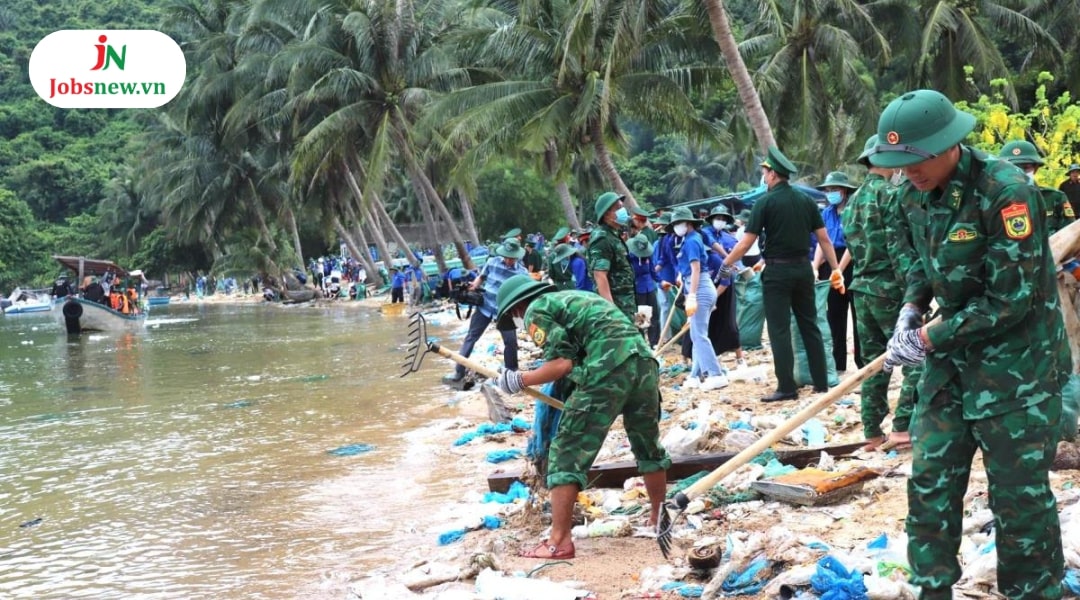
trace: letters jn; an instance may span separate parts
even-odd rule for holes
[[[97,40],[101,43],[94,45],[97,55],[97,59],[96,63],[91,70],[106,70],[111,64],[115,64],[120,70],[124,70],[126,58],[126,45],[122,46],[119,55],[112,45],[105,45],[108,36],[102,35]]]

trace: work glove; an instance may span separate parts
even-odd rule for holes
[[[511,395],[521,392],[525,388],[521,374],[518,370],[506,369],[498,376],[497,383],[500,390],[506,394]]]
[[[685,310],[687,317],[692,317],[697,311],[697,302],[696,297],[691,296],[687,296],[685,302]]]
[[[844,294],[846,290],[843,273],[840,269],[836,269],[832,271],[829,279],[831,287],[839,293]]]
[[[662,281],[660,285],[661,285],[661,289],[666,292],[669,291],[672,286],[671,282],[666,281]]]
[[[894,335],[898,332],[919,329],[924,324],[922,312],[914,306],[905,304],[900,310],[898,319],[894,331]]]
[[[922,339],[919,328],[901,331],[897,330],[888,343],[886,359],[883,367],[886,372],[891,372],[896,366],[915,365],[925,360],[928,349]]]
[[[718,268],[716,275],[716,280],[720,280],[727,279],[733,276],[735,270],[734,266],[723,264]]]

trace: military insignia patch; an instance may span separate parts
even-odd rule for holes
[[[1026,239],[1032,232],[1032,225],[1027,204],[1019,203],[1012,203],[1001,210],[1001,215],[1007,236],[1012,239]]]
[[[1011,151],[1013,155],[1018,156],[1021,154],[1021,150],[1019,147],[1015,147]]]
[[[899,134],[895,131],[891,131],[886,134],[886,139],[889,144],[897,144],[900,140]]]
[[[977,230],[967,228],[960,226],[949,232],[948,239],[951,242],[966,242],[975,240],[978,236]]]
[[[1063,212],[1064,216],[1071,218],[1075,218],[1075,213],[1073,208],[1070,202],[1066,201],[1063,205]]]
[[[529,329],[529,334],[533,341],[537,346],[542,346],[546,340],[546,332],[534,324],[530,324]]]

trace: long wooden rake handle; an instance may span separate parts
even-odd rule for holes
[[[655,350],[654,355],[659,358],[664,351],[689,331],[690,327],[689,318],[681,329],[661,346]]]
[[[428,348],[439,355],[458,363],[490,379],[495,379],[499,377],[498,372],[470,359],[443,347],[435,343],[429,343]],[[531,397],[562,411],[564,403],[541,392],[529,387],[525,387],[521,392]]]

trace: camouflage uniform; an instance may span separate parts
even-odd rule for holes
[[[1048,229],[1047,236],[1052,235],[1067,226],[1075,220],[1075,212],[1065,193],[1059,190],[1047,187],[1039,187]]]
[[[904,294],[905,270],[909,266],[915,252],[905,240],[902,251],[898,243],[890,243],[890,236],[899,234],[893,224],[902,220],[898,203],[887,180],[879,174],[869,173],[862,186],[848,199],[848,205],[842,214],[842,225],[854,266],[852,282],[849,289],[853,291],[856,311],[861,317],[859,330],[861,358],[866,364],[885,352],[887,343],[892,336]],[[887,394],[891,373],[880,372],[864,380],[861,387],[861,416],[864,438],[869,439],[884,435],[880,425],[889,412]],[[906,366],[892,430],[899,433],[908,431],[914,404],[915,387],[921,368]]]
[[[911,582],[924,588],[922,598],[951,598],[950,586],[962,575],[957,556],[961,535],[962,505],[975,450],[982,450],[995,520],[999,589],[1007,598],[1061,598],[1064,559],[1056,503],[1048,482],[1048,470],[1055,454],[1061,410],[1061,391],[1070,371],[1070,358],[1055,286],[1055,273],[1038,196],[1020,171],[975,149],[962,146],[958,167],[944,192],[920,192],[908,183],[897,191],[918,256],[908,274],[905,302],[926,308],[936,298],[943,321],[927,330],[932,347],[924,366],[911,434],[914,445],[912,474],[908,486],[908,558],[913,571]]]
[[[595,271],[606,271],[612,299],[617,307],[632,320],[637,310],[635,296],[635,277],[628,259],[628,251],[617,230],[602,223],[592,231],[587,250],[587,258],[590,275],[595,282]]]
[[[573,361],[574,368],[568,377],[576,386],[566,402],[557,433],[550,447],[547,482],[548,488],[575,483],[583,489],[587,487],[586,475],[617,416],[622,415],[629,442],[641,474],[665,470],[671,465],[670,458],[659,442],[659,410],[658,365],[639,330],[607,300],[593,293],[572,291],[543,294],[531,302],[524,318],[530,338],[543,350],[545,362],[561,357]]]

